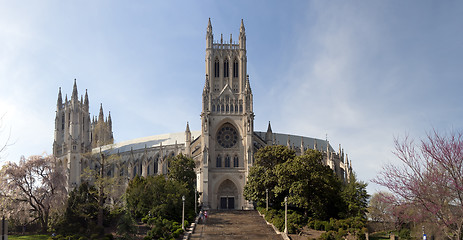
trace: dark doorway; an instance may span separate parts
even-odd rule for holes
[[[234,197],[230,197],[226,199],[228,199],[228,209],[234,209]]]
[[[220,200],[220,209],[234,209],[234,197],[221,197]]]
[[[227,209],[227,198],[225,197],[221,197],[220,200],[220,208],[223,209]]]

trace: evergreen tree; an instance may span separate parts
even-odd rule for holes
[[[254,201],[261,205],[265,204],[266,198],[266,189],[268,189],[269,199],[269,204],[275,206],[280,205],[284,198],[284,196],[276,196],[273,191],[278,182],[278,177],[275,173],[274,170],[276,166],[296,157],[296,153],[285,146],[276,145],[274,146],[267,146],[258,150],[258,151],[255,155],[255,159],[254,166],[250,169],[247,183],[244,188],[244,197],[248,200]]]
[[[296,207],[305,212],[305,214],[318,219],[328,219],[332,217],[336,218],[341,210],[342,200],[340,196],[341,188],[341,182],[331,169],[322,163],[323,157],[321,153],[315,150],[308,150],[304,155],[296,157],[276,166],[275,170],[275,174],[278,178],[278,184],[273,191],[279,196],[288,196],[288,203]]]
[[[83,182],[79,187],[71,191],[67,202],[63,220],[56,228],[64,234],[74,234],[79,233],[84,234],[88,234],[94,231],[97,223],[97,216],[99,207],[98,204],[98,192],[95,187],[90,185],[86,182]]]
[[[344,185],[341,195],[343,199],[345,205],[343,213],[344,217],[360,217],[366,219],[366,215],[367,211],[369,195],[366,190],[367,183],[357,180],[355,173],[352,173],[349,177],[348,183]]]

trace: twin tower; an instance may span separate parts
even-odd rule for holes
[[[82,95],[79,100],[76,80],[74,80],[73,92],[70,100],[68,100],[67,94],[63,103],[60,87],[59,91],[56,109],[55,126],[53,149],[53,156],[60,158],[59,164],[68,169],[68,184],[71,188],[80,184],[80,178],[82,170],[81,165],[82,155],[89,152],[94,148],[113,143],[112,122],[110,113],[105,120],[102,105],[100,107],[100,112],[98,118],[90,119],[89,106],[89,101],[87,91],[85,94],[85,100]]]

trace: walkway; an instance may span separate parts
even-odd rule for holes
[[[226,240],[237,239],[247,239],[278,240],[282,240],[281,236],[275,233],[271,226],[266,224],[265,220],[255,211],[240,211],[237,210],[233,211],[208,211],[208,217],[206,223],[199,223],[196,227],[195,233],[189,239],[207,239],[205,240],[214,239]]]

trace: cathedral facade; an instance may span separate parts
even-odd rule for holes
[[[85,154],[91,152],[96,153],[117,154],[119,160],[105,168],[105,175],[130,179],[137,175],[145,176],[168,173],[168,158],[181,153],[194,159],[196,165],[197,187],[202,205],[207,208],[220,209],[247,209],[253,206],[243,198],[243,191],[249,171],[254,162],[254,153],[260,148],[270,145],[285,145],[302,155],[307,149],[315,149],[324,153],[324,162],[345,182],[352,169],[347,158],[340,146],[338,151],[334,150],[327,140],[279,133],[273,133],[270,122],[265,132],[254,131],[253,95],[247,70],[246,43],[246,35],[243,20],[241,24],[238,42],[233,42],[231,34],[229,42],[224,41],[222,34],[219,41],[214,41],[211,21],[209,20],[206,32],[206,66],[205,81],[202,96],[201,131],[191,131],[188,122],[184,132],[151,136],[113,144],[112,122],[110,114],[106,120],[101,106],[98,118],[90,119],[88,94],[79,101],[76,82],[74,84],[71,100],[62,101],[61,90],[59,90],[55,124],[55,140],[53,146],[53,153],[57,158],[59,163],[68,170],[68,186],[70,190],[81,183],[81,174],[85,168],[99,169],[99,164],[86,158]]]

